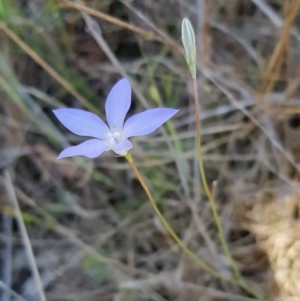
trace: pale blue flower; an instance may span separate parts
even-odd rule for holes
[[[77,109],[70,109],[66,108],[53,110],[54,114],[65,127],[76,135],[83,136],[92,137],[92,138],[76,146],[68,147],[59,154],[58,159],[79,155],[94,158],[101,155],[105,151],[113,150],[117,155],[125,156],[128,152],[133,147],[128,138],[135,136],[142,136],[147,135],[153,132],[164,123],[176,114],[179,110],[168,108],[160,108],[150,109],[132,116],[124,123],[125,117],[131,105],[131,87],[128,79],[121,79],[112,89],[109,94],[105,104],[106,115],[108,126],[97,116],[93,113]]]

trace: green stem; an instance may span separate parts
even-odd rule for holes
[[[197,141],[198,159],[200,172],[204,190],[209,200],[214,219],[216,223],[218,234],[223,250],[231,265],[236,277],[240,287],[241,287],[250,294],[256,297],[257,299],[262,300],[261,296],[256,293],[252,288],[247,285],[243,279],[237,266],[232,257],[227,244],[219,216],[217,210],[216,202],[215,201],[207,182],[206,176],[203,163],[202,149],[201,134],[201,126],[199,114],[200,110],[199,103],[196,78],[193,78],[193,88],[195,104],[196,125],[197,135]]]
[[[150,203],[159,219],[167,231],[187,256],[207,272],[215,277],[227,282],[238,286],[242,288],[250,294],[259,300],[263,301],[264,299],[247,285],[241,277],[237,280],[230,278],[224,276],[216,271],[203,261],[188,248],[184,243],[177,235],[171,227],[158,208],[154,199],[146,183],[142,177],[129,151],[125,157],[130,164],[133,171],[140,183],[149,199]],[[202,165],[203,170],[203,162]],[[206,185],[208,187],[207,182]]]
[[[183,251],[195,262],[207,272],[216,277],[233,284],[239,285],[238,281],[226,277],[216,271],[195,255],[184,243],[177,235],[171,227],[158,208],[154,199],[148,187],[137,168],[137,167],[130,153],[126,153],[128,154],[124,157],[128,160],[135,175],[139,181],[149,199],[150,203],[159,219],[167,231],[176,242]]]
[[[240,273],[231,255],[227,244],[225,238],[223,230],[217,210],[216,204],[212,194],[207,182],[206,176],[203,163],[202,149],[201,134],[201,126],[199,114],[200,110],[199,108],[199,104],[197,86],[196,79],[193,79],[193,90],[195,98],[195,107],[196,121],[197,137],[197,141],[198,159],[200,172],[204,190],[209,200],[211,208],[217,227],[219,239],[220,239],[224,253],[230,262],[233,269],[237,278],[240,279],[241,277]]]
[[[158,208],[154,199],[148,187],[137,168],[137,167],[130,153],[126,153],[125,157],[130,164],[133,171],[140,183],[149,199],[150,203],[159,219],[167,231],[183,251],[185,253],[189,256],[188,257],[210,274],[222,280],[238,286],[242,288],[250,294],[259,300],[263,301],[264,299],[247,285],[242,278],[235,280],[231,278],[226,277],[216,271],[204,262],[191,251],[177,235],[171,227]]]

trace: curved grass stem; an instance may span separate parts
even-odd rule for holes
[[[219,273],[203,261],[188,248],[184,243],[177,235],[166,220],[157,206],[155,201],[146,183],[142,177],[130,153],[128,153],[125,157],[130,164],[133,171],[140,183],[149,199],[150,202],[157,216],[167,231],[175,241],[182,250],[183,252],[187,254],[189,258],[195,262],[207,272],[215,277],[231,283],[238,285],[238,282],[230,278],[228,278]]]
[[[238,286],[242,288],[247,292],[258,300],[264,301],[264,299],[250,287],[247,284],[241,277],[237,280],[230,278],[224,276],[215,270],[203,261],[188,248],[184,243],[177,235],[164,217],[161,212],[157,206],[155,201],[146,183],[142,177],[130,153],[128,153],[125,157],[130,164],[133,171],[140,183],[149,199],[150,203],[159,219],[167,231],[186,255],[193,261],[198,265],[203,268],[206,272],[222,280]]]

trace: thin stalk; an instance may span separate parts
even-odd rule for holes
[[[193,78],[193,89],[195,104],[196,127],[197,133],[197,146],[199,167],[203,186],[206,194],[208,198],[215,222],[216,222],[218,234],[223,250],[231,265],[236,277],[240,287],[241,287],[250,294],[254,296],[259,300],[263,300],[260,295],[259,295],[250,287],[246,283],[243,279],[237,266],[231,255],[230,251],[226,242],[225,237],[219,216],[217,210],[217,206],[212,193],[208,185],[204,168],[203,161],[202,151],[201,132],[201,124],[199,114],[200,111],[196,78]]]
[[[159,219],[167,231],[187,256],[207,272],[215,277],[227,282],[238,286],[242,288],[250,294],[259,300],[263,301],[264,299],[253,290],[242,280],[235,280],[231,278],[226,277],[216,271],[204,262],[187,247],[184,243],[177,235],[171,227],[158,208],[154,199],[146,183],[142,177],[130,153],[126,153],[125,157],[130,164],[133,171],[140,183],[149,199],[150,203]]]
[[[31,246],[29,237],[25,226],[21,212],[15,192],[10,175],[9,171],[6,170],[4,173],[5,178],[7,187],[7,191],[15,213],[20,232],[22,237],[25,249],[27,253],[29,264],[31,268],[34,280],[36,284],[36,288],[38,296],[40,301],[47,301],[43,288],[43,284],[38,270],[33,251]]]
[[[196,121],[197,137],[197,141],[198,159],[200,172],[204,190],[209,200],[212,212],[217,226],[218,234],[220,240],[222,245],[222,247],[226,256],[230,262],[237,278],[240,279],[240,273],[231,255],[225,239],[224,233],[221,224],[220,219],[217,212],[217,207],[214,199],[210,189],[207,182],[206,175],[204,169],[202,152],[201,131],[201,124],[199,114],[200,111],[199,104],[197,86],[196,79],[193,79],[193,91],[195,99],[195,109]]]
[[[128,153],[125,157],[130,164],[133,171],[140,183],[149,199],[150,203],[159,219],[167,231],[183,251],[195,262],[207,272],[212,275],[225,281],[229,282],[233,284],[239,285],[237,281],[226,277],[216,271],[195,255],[184,243],[177,235],[171,227],[158,208],[154,199],[146,183],[142,177],[130,153]]]

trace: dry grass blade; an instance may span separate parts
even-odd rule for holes
[[[18,294],[4,283],[4,282],[0,280],[0,286],[1,290],[10,295],[14,297],[14,300],[19,301],[28,301]]]
[[[182,54],[183,54],[183,47],[182,47],[167,34],[162,30],[158,28],[156,24],[150,21],[142,12],[138,10],[128,1],[119,0],[124,4],[122,5],[124,5],[132,11],[142,20],[149,26],[155,30],[160,36],[164,37],[165,40],[169,42],[166,44],[168,44],[172,45],[176,50]]]
[[[251,112],[246,109],[247,108],[242,107],[240,103],[228,89],[224,87],[221,81],[226,82],[226,79],[217,78],[221,75],[216,73],[215,73],[208,69],[203,69],[203,74],[208,78],[225,94],[232,104],[244,114],[252,121],[254,125],[258,127],[270,141],[274,147],[278,150],[295,169],[300,175],[300,168],[292,154],[289,153],[284,147],[276,138],[272,133],[271,133],[262,125],[260,123]]]
[[[2,255],[5,259],[1,267],[1,274],[3,281],[3,286],[10,288],[12,284],[12,225],[12,217],[8,215],[4,215],[2,218],[2,224],[3,234],[7,239],[5,244],[3,248]],[[0,298],[1,301],[10,301],[11,296],[11,292],[8,290],[3,289],[5,290],[4,291]],[[1,190],[1,186],[0,184],[0,188]]]
[[[104,101],[115,82],[125,76],[132,84],[132,102],[127,118],[148,108],[167,107],[181,109],[173,119],[150,136],[130,138],[133,145],[132,155],[153,196],[155,203],[178,237],[201,259],[224,277],[233,278],[233,271],[222,250],[207,199],[204,195],[196,159],[195,128],[195,108],[192,102],[192,88],[180,41],[182,18],[188,18],[196,30],[198,82],[199,100],[203,147],[203,157],[209,192],[215,196],[226,241],[244,281],[261,294],[275,301],[299,300],[299,218],[298,193],[294,194],[292,202],[284,202],[283,197],[298,190],[300,178],[300,112],[299,85],[300,64],[298,23],[300,1],[253,0],[243,1],[196,0],[116,1],[44,0],[22,1],[0,0],[0,32],[1,36],[0,75],[0,174],[8,168],[13,181],[11,191],[15,192],[34,256],[48,300],[88,301],[181,301],[252,300],[242,288],[220,281],[189,260],[167,233],[155,215],[127,160],[106,152],[94,159],[79,158],[56,160],[58,152],[64,147],[80,144],[86,138],[76,136],[57,122],[52,113],[52,108],[82,108],[99,113],[106,106],[96,103]],[[1,267],[0,301],[16,300],[41,301],[24,246],[23,238],[3,183],[9,182],[2,175],[0,189],[0,223],[0,251],[7,260]],[[9,218],[12,223],[11,230],[7,228]]]
[[[128,75],[113,52],[111,50],[109,46],[103,37],[101,33],[101,30],[99,25],[87,14],[83,12],[82,13],[83,17],[87,25],[88,30],[89,32],[93,37],[98,45],[103,51],[107,56],[113,65],[121,75],[122,76],[129,79]],[[133,90],[141,102],[144,107],[146,108],[148,107],[148,103],[146,99],[140,91],[136,84],[131,81]]]
[[[24,244],[28,258],[28,260],[33,276],[36,286],[37,294],[39,295],[40,301],[46,301],[46,297],[44,292],[43,285],[41,279],[35,259],[28,234],[23,220],[18,202],[9,172],[8,170],[4,170],[4,175],[6,182],[7,191],[14,210],[17,221],[19,228]]]
[[[0,21],[0,30],[1,30],[10,38],[24,51],[38,64],[51,76],[59,83],[71,94],[86,108],[94,112],[98,113],[99,111],[92,106],[87,99],[85,99],[82,95],[77,92],[71,84],[62,77],[46,62],[32,49],[23,41],[12,31],[4,24]]]
[[[180,51],[181,49],[178,45],[173,43],[168,40],[158,36],[151,32],[147,31],[146,31],[131,24],[118,19],[102,12],[98,11],[95,10],[84,5],[79,3],[75,3],[67,0],[55,0],[60,3],[62,7],[72,8],[88,14],[95,17],[106,21],[116,25],[120,27],[125,28],[131,31],[140,35],[147,40],[151,40],[158,41],[167,45],[174,47],[178,50]]]
[[[283,21],[276,13],[268,4],[263,1],[265,0],[250,0],[257,5],[260,9],[272,22],[274,24],[278,27],[280,27],[283,25]]]
[[[297,15],[300,5],[300,1],[296,0],[293,0],[287,8],[288,12],[286,17],[286,21],[283,28],[278,42],[271,56],[267,67],[262,79],[262,83],[260,89],[262,94],[269,93],[273,89],[276,82],[278,80],[282,64],[284,60],[284,56],[289,46],[288,44],[289,42],[290,31],[293,22]]]

